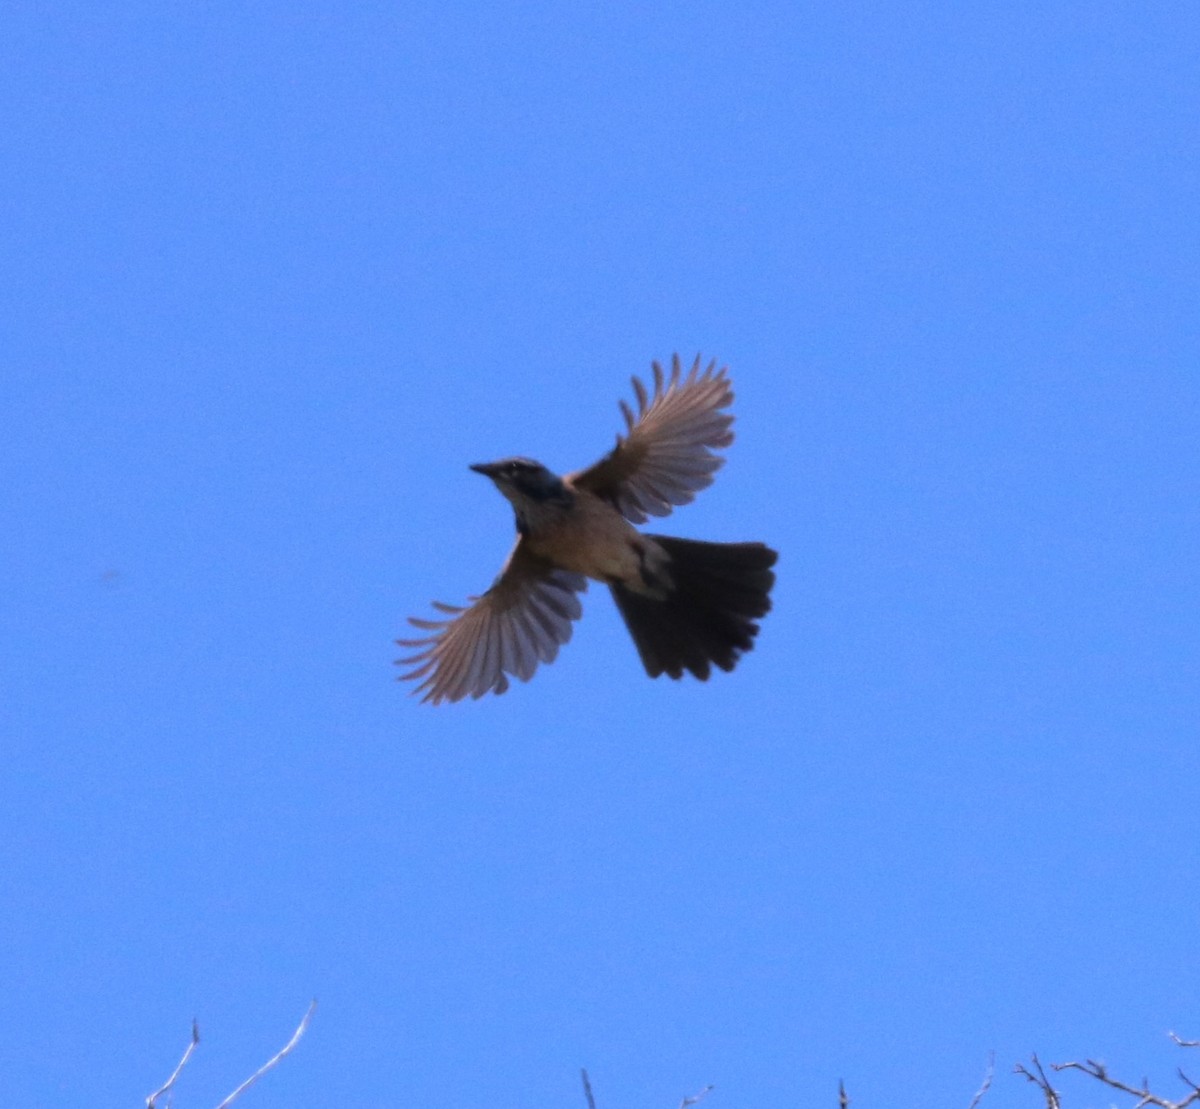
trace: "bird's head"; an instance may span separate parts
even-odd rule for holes
[[[499,490],[518,510],[555,501],[570,500],[570,494],[561,478],[536,461],[527,458],[515,457],[490,463],[472,464],[470,469],[490,478]]]

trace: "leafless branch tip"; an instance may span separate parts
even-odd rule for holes
[[[227,1109],[239,1097],[262,1077],[272,1069],[296,1047],[307,1028],[315,1011],[317,1003],[315,998],[310,1004],[300,1023],[286,1045],[218,1105],[216,1109]]]
[[[989,1089],[993,1081],[995,1064],[995,1052],[990,1052],[989,1057],[988,1064],[982,1084],[975,1094],[970,1103],[967,1109],[977,1109],[980,1102]]]
[[[1200,1088],[1180,1068],[1177,1073],[1190,1092],[1180,1100],[1174,1101],[1151,1091],[1148,1078],[1143,1078],[1139,1086],[1132,1085],[1112,1076],[1104,1063],[1090,1058],[1083,1062],[1073,1061],[1051,1064],[1051,1068],[1056,1072],[1076,1070],[1113,1089],[1137,1099],[1133,1109],[1144,1109],[1151,1106],[1161,1109],[1182,1109],[1200,1102]],[[1041,1087],[1047,1098],[1048,1109],[1059,1109],[1060,1103],[1035,1055],[1033,1060],[1038,1072],[1037,1078],[1019,1064],[1016,1070]],[[1200,1047],[1200,1041],[1183,1040],[1171,1031],[1169,1038],[1180,1047]]]
[[[146,1109],[156,1109],[158,1099],[170,1093],[200,1041],[197,1021],[193,1019],[191,1039],[184,1053],[176,1067],[163,1086],[146,1098]]]
[[[686,1109],[704,1099],[712,1090],[714,1086],[710,1084],[695,1095],[683,1098],[680,1103],[679,1109]]]
[[[1031,1061],[1036,1071],[1036,1074],[1021,1064],[1017,1064],[1014,1069],[1016,1073],[1022,1075],[1029,1081],[1038,1086],[1042,1092],[1046,1102],[1047,1109],[1061,1109],[1061,1100],[1059,1094],[1052,1086],[1036,1053],[1031,1056]]]

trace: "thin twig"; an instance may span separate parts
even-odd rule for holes
[[[989,1060],[983,1082],[981,1086],[974,1096],[967,1109],[976,1109],[983,1097],[991,1086],[994,1075],[995,1055],[994,1051],[989,1054]]]
[[[1178,1073],[1181,1079],[1192,1091],[1180,1101],[1172,1101],[1150,1091],[1148,1078],[1143,1078],[1140,1088],[1133,1086],[1111,1076],[1103,1063],[1089,1058],[1084,1062],[1069,1062],[1051,1065],[1055,1071],[1078,1070],[1115,1090],[1125,1093],[1138,1099],[1133,1109],[1145,1109],[1150,1105],[1162,1109],[1181,1109],[1200,1101],[1200,1087],[1195,1083],[1180,1069]],[[1172,1032],[1168,1036],[1180,1047],[1200,1047],[1200,1041],[1185,1041]]]
[[[682,1099],[680,1104],[679,1109],[686,1109],[702,1100],[714,1088],[711,1084],[707,1086],[696,1095]]]
[[[164,1085],[146,1098],[147,1109],[156,1109],[158,1099],[164,1095],[169,1093],[176,1082],[185,1066],[199,1043],[199,1035],[197,1022],[193,1019],[191,1040],[178,1064]]]
[[[583,1086],[588,1105],[588,1109],[596,1109],[596,1106],[589,1078],[586,1069],[582,1069],[581,1072]]]
[[[850,1100],[845,1089],[844,1081],[839,1078],[839,1100],[838,1098],[839,1109],[849,1109],[850,1104]]]
[[[227,1109],[237,1098],[274,1067],[294,1049],[306,1030],[316,1008],[315,998],[310,1004],[304,1016],[287,1044],[273,1057],[245,1081],[217,1106],[217,1109]]]
[[[1059,1064],[1052,1064],[1054,1070],[1061,1071],[1075,1069],[1081,1071],[1110,1087],[1138,1098],[1135,1109],[1142,1109],[1146,1106],[1157,1106],[1161,1109],[1177,1109],[1195,1100],[1200,1093],[1195,1092],[1182,1102],[1175,1103],[1152,1093],[1148,1087],[1148,1082],[1144,1079],[1141,1088],[1131,1086],[1109,1075],[1105,1065],[1097,1061],[1089,1059],[1085,1063],[1071,1062]]]
[[[1054,1090],[1035,1052],[1031,1057],[1032,1062],[1037,1071],[1036,1075],[1020,1063],[1014,1067],[1015,1073],[1021,1074],[1041,1089],[1046,1100],[1047,1109],[1061,1109],[1061,1100],[1058,1093]]]

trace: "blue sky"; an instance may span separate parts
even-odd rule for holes
[[[284,1042],[314,995],[321,1006],[301,1048],[245,1099],[246,1106],[583,1106],[577,1069],[589,1068],[599,1107],[664,1106],[713,1082],[708,1108],[832,1104],[841,1077],[859,1106],[966,1104],[996,1052],[992,1107],[1034,1106],[1038,1095],[1006,1072],[1017,1059],[1095,1057],[1168,1086],[1177,1061],[1165,1031],[1200,1037],[1197,780],[1200,776],[1198,69],[1200,20],[1191,4],[280,4],[49,3],[11,6],[0,46],[2,290],[0,713],[0,1071],[10,1105],[135,1105],[170,1073],[196,1017],[204,1039],[178,1090],[177,1107],[211,1106]],[[781,551],[774,609],[740,668],[705,685],[648,680],[602,588],[556,663],[502,697],[430,709],[392,680],[405,617],[485,589],[512,542],[509,508],[466,464],[519,452],[569,471],[609,449],[630,378],[677,350],[727,362],[735,385],[736,440],[715,486],[657,528],[693,538],[766,540]]]

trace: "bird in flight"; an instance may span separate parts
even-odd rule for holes
[[[414,691],[433,704],[506,691],[511,676],[527,682],[541,662],[551,663],[582,611],[579,596],[590,578],[608,585],[650,677],[680,678],[685,671],[707,681],[713,665],[728,672],[753,644],[760,618],[768,612],[777,553],[763,543],[713,543],[642,533],[634,526],[692,501],[724,461],[713,452],[732,443],[731,386],[726,370],[712,362],[701,372],[699,356],[685,376],[676,354],[669,377],[653,362],[654,393],[633,377],[638,411],[620,401],[627,429],[610,452],[590,467],[561,477],[531,459],[516,457],[469,467],[490,479],[513,506],[518,537],[502,570],[490,588],[466,608],[433,602],[445,619],[408,619],[428,636],[396,642],[417,652],[397,663],[409,668],[401,680],[420,680]]]

